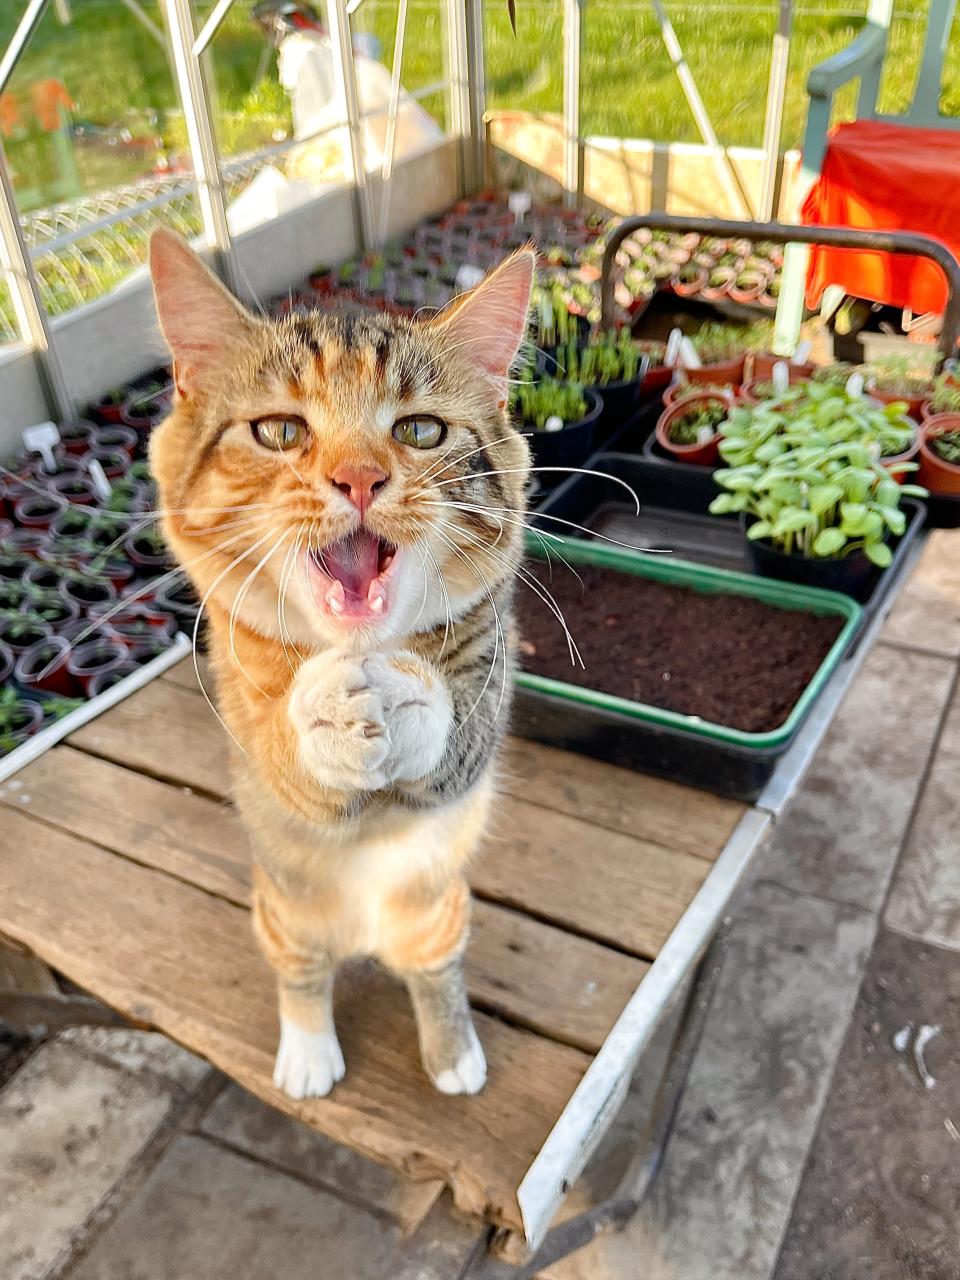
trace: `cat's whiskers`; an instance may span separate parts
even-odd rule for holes
[[[493,508],[465,503],[440,501],[427,503],[434,506],[447,506],[455,510],[474,512],[484,515],[499,525],[502,537],[504,519],[521,527],[537,537],[545,554],[552,571],[551,549],[582,585],[582,579],[579,574],[555,545],[551,548],[547,540],[555,544],[563,545],[563,540],[560,536],[549,531],[540,530],[507,508]]]
[[[286,554],[281,571],[278,592],[278,628],[282,646],[291,671],[295,672],[295,667],[290,659],[287,644],[288,639],[295,654],[303,662],[304,658],[294,643],[287,624],[285,611],[286,595],[290,580],[297,567],[307,521],[302,521],[298,528],[296,539]]]
[[[446,535],[435,522],[430,522],[434,532],[464,563],[476,576],[490,603],[494,616],[496,630],[494,650],[486,679],[469,711],[457,727],[457,733],[460,733],[480,703],[488,687],[495,669],[498,653],[502,647],[503,676],[500,695],[494,715],[494,722],[499,716],[505,695],[507,668],[507,657],[506,642],[499,613],[488,581],[478,566],[471,561]]]
[[[640,548],[635,545],[617,540],[570,520],[537,510],[536,519],[549,520],[577,530],[585,534],[590,538],[632,551],[642,550],[646,554],[670,554],[669,548]],[[459,502],[452,502],[449,504],[459,509],[475,511],[484,513],[503,512],[509,513],[509,508],[480,506]],[[562,542],[562,537],[547,530],[538,530],[527,523],[526,528],[535,533]],[[425,505],[437,505],[427,500]]]
[[[437,476],[442,475],[452,467],[461,463],[473,456],[497,445],[508,441],[519,435],[532,435],[532,432],[524,433],[513,431],[492,441],[484,443],[468,452],[455,458],[440,470],[436,470],[437,465],[445,459],[453,450],[457,446],[453,445],[442,458],[419,477],[420,484]]]
[[[234,596],[229,615],[228,635],[231,658],[247,679],[262,696],[267,697],[267,693],[249,673],[241,661],[236,649],[236,627],[239,610],[256,577],[290,534],[291,530],[284,530],[248,575]],[[246,556],[250,555],[272,537],[275,531],[271,530],[246,551]]]
[[[635,504],[635,514],[640,515],[640,501],[634,489],[622,479],[611,474],[587,468],[551,466],[524,468],[511,468],[474,472],[462,477],[455,477],[435,482],[433,487],[439,488],[454,484],[465,484],[470,481],[493,475],[528,474],[551,472],[594,476],[615,483],[627,490]]]
[[[424,542],[424,550],[429,557],[437,574],[439,584],[445,608],[445,617],[444,636],[438,656],[438,661],[443,655],[449,637],[452,633],[454,645],[456,642],[456,632],[449,597],[441,568],[431,548]]]

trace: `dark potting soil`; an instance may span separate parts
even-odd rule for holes
[[[783,609],[744,596],[704,593],[611,570],[577,565],[583,585],[563,566],[550,579],[540,563],[529,567],[557,601],[585,665],[572,666],[566,638],[557,618],[532,592],[520,587],[521,666],[529,672],[754,733],[771,731],[783,724],[842,629],[843,618]]]

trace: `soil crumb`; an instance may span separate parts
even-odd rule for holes
[[[532,592],[521,587],[518,599],[521,665],[529,672],[670,710],[751,733],[767,732],[782,726],[843,627],[843,618],[784,609],[744,596],[703,592],[591,566],[576,566],[583,585],[562,565],[550,578],[540,562],[527,566],[553,595],[584,661],[585,669],[571,665],[568,643],[557,617]]]

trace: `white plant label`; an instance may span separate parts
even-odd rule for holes
[[[676,365],[683,337],[682,332],[679,327],[675,327],[670,333],[667,341],[664,362],[665,366],[672,367]]]
[[[52,473],[56,471],[56,460],[54,454],[54,449],[62,440],[57,426],[51,421],[47,421],[25,428],[22,433],[22,439],[25,446],[29,451],[39,452],[42,458],[45,471]]]
[[[789,369],[786,361],[777,361],[773,367],[772,374],[772,382],[775,393],[780,395],[786,392],[789,387]]]
[[[798,345],[792,359],[793,363],[800,364],[805,364],[809,359],[812,349],[812,342],[808,339],[804,339]]]
[[[680,342],[679,353],[680,361],[685,368],[694,369],[702,367],[702,363],[694,345],[692,341],[689,337],[683,337]]]
[[[88,474],[99,499],[104,502],[108,502],[112,494],[112,488],[99,460],[93,458],[88,465]]]
[[[457,288],[462,291],[472,289],[481,283],[485,276],[485,272],[474,264],[464,263],[458,268],[455,279]]]
[[[851,374],[846,383],[845,389],[848,395],[854,397],[862,395],[864,390],[864,375],[858,371]]]
[[[707,443],[714,437],[714,429],[705,425],[698,428],[698,437],[697,442],[702,445]]]
[[[564,424],[562,418],[558,415],[552,415],[546,419],[544,426],[544,431],[552,433],[557,432],[563,429]]]
[[[530,209],[532,205],[532,198],[529,192],[525,191],[516,191],[510,193],[508,197],[508,208],[513,214],[517,225],[522,221],[524,216]]]

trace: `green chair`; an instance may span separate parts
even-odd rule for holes
[[[809,103],[803,146],[800,197],[801,201],[819,176],[827,149],[834,95],[843,86],[859,80],[856,120],[875,120],[917,128],[960,129],[960,118],[942,116],[939,105],[944,61],[956,7],[957,0],[931,0],[922,59],[912,103],[906,115],[892,116],[877,113],[877,102],[894,0],[870,0],[865,28],[849,47],[811,69],[807,84]],[[792,354],[797,344],[802,317],[808,255],[807,247],[795,244],[787,246],[777,315],[775,349],[781,354]],[[911,229],[922,232],[923,226]]]

